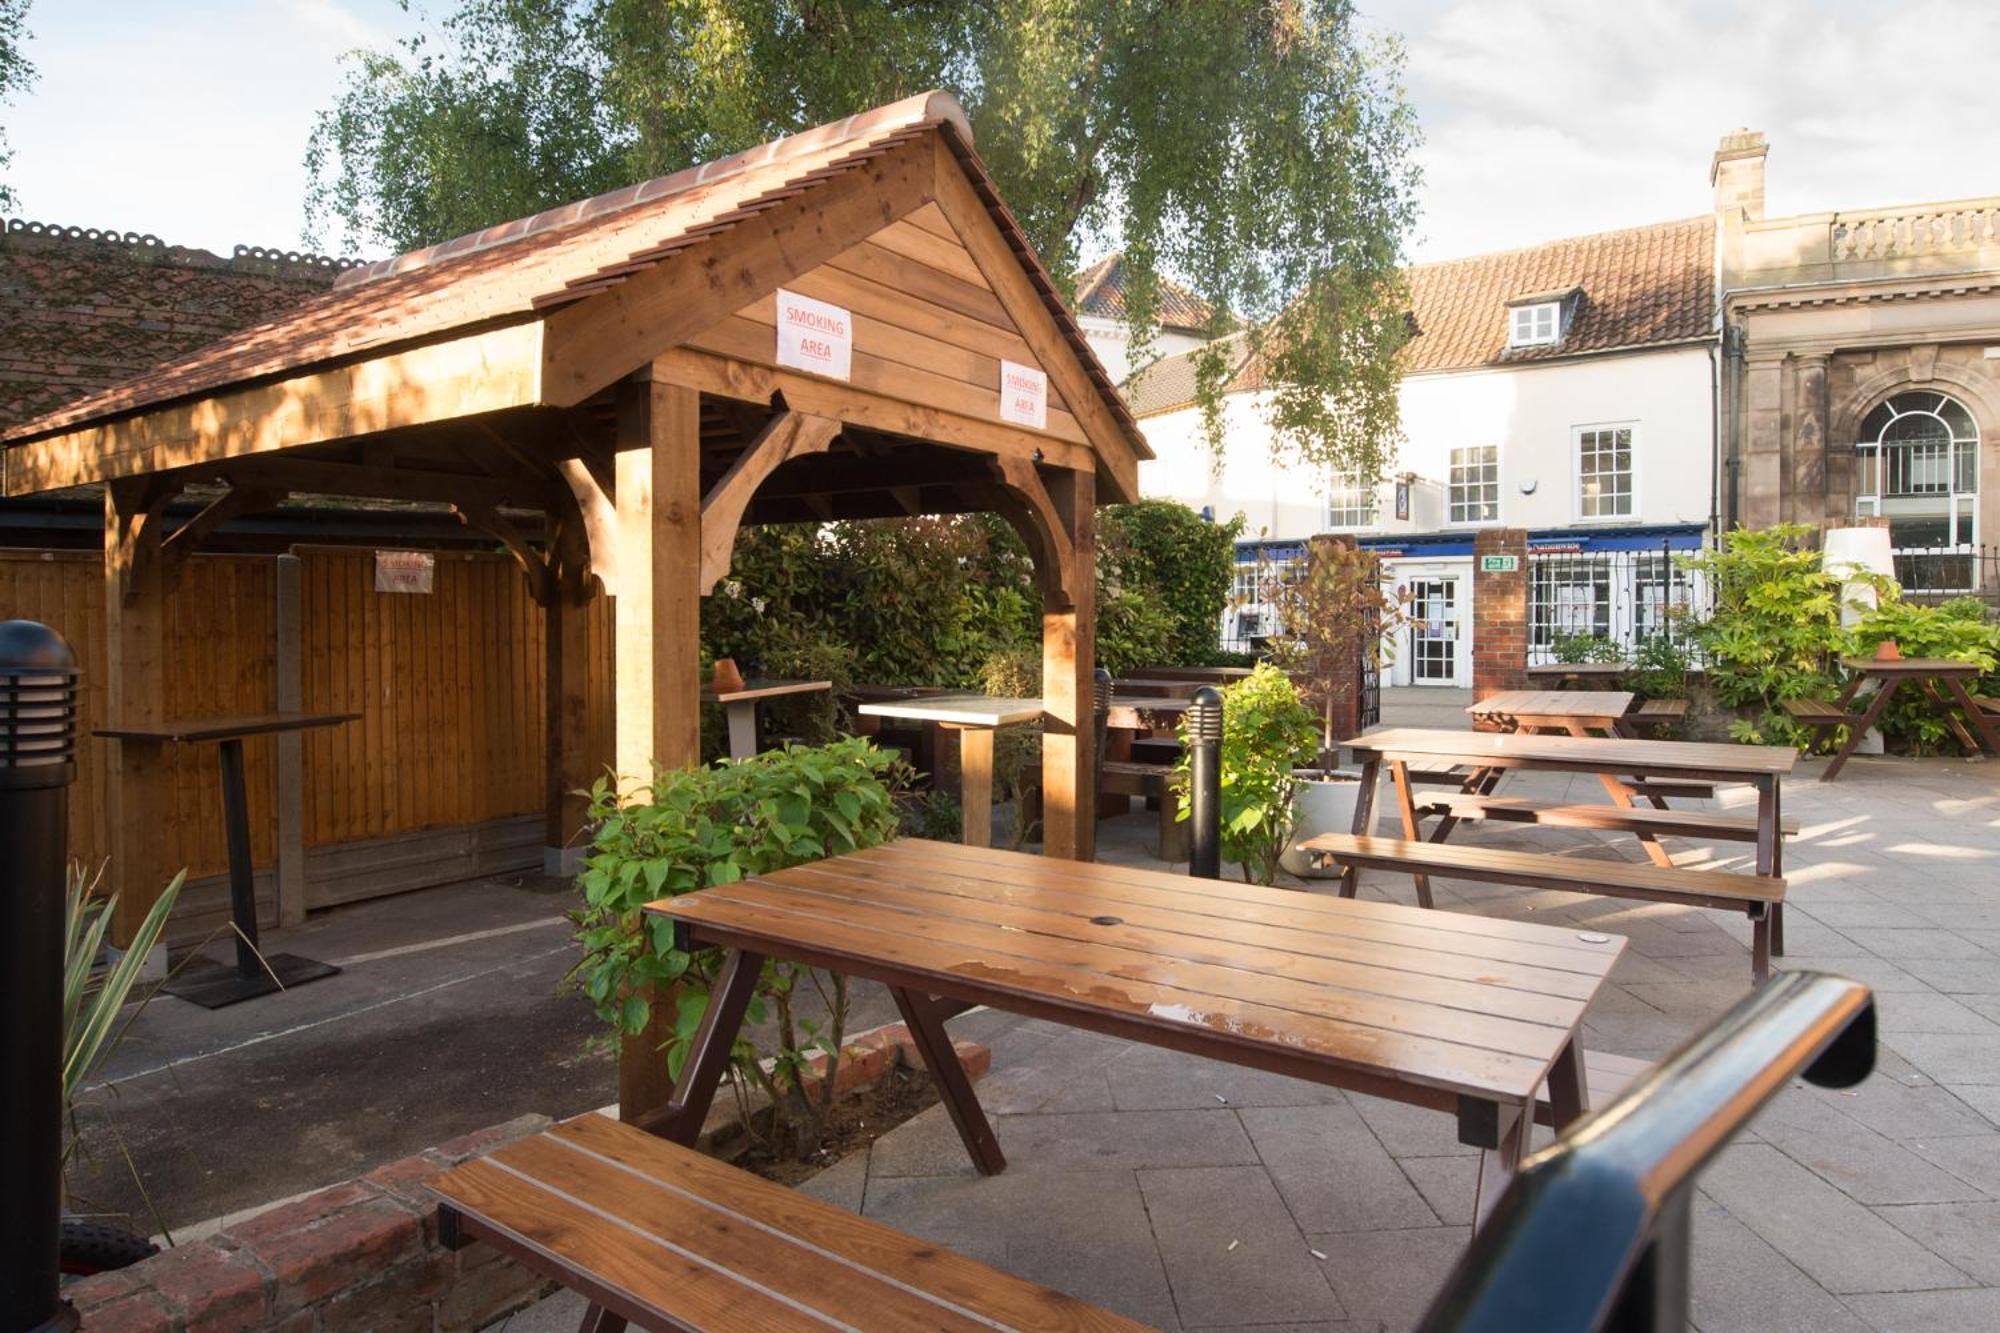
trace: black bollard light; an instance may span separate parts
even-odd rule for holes
[[[74,655],[59,633],[34,621],[0,621],[0,1015],[0,1215],[0,1329],[8,1333],[51,1333],[77,1327],[76,1313],[59,1295],[61,1087],[67,789],[75,778],[78,676]]]
[[[1213,686],[1202,686],[1194,692],[1187,714],[1190,776],[1190,876],[1214,879],[1221,877],[1221,844],[1220,753],[1224,722],[1222,693]]]

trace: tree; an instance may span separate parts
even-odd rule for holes
[[[1172,274],[1216,311],[1211,334],[1242,327],[1271,392],[1270,418],[1284,454],[1376,475],[1397,434],[1395,355],[1405,336],[1401,241],[1413,218],[1415,119],[1402,94],[1399,45],[1360,32],[1348,0],[996,0],[975,6],[952,0],[458,0],[447,18],[393,50],[356,53],[337,102],[321,114],[309,144],[308,243],[337,225],[346,245],[413,248],[731,152],[931,87],[949,88],[967,107],[981,154],[1050,270],[1072,275],[1086,252],[1122,248],[1129,263],[1128,307],[1140,352],[1155,337],[1161,277]],[[1230,369],[1219,351],[1198,367],[1199,397],[1216,405]],[[1220,446],[1220,414],[1210,412],[1210,443]]]
[[[36,77],[35,67],[22,53],[22,45],[29,35],[24,28],[30,0],[0,0],[0,104],[11,104],[16,96],[31,87]],[[19,206],[19,198],[11,186],[0,182],[0,210],[13,210]],[[12,151],[7,143],[4,131],[0,131],[0,170],[12,165]]]

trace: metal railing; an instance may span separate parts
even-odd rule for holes
[[[2000,609],[2000,547],[1968,544],[1923,547],[1897,547],[1893,552],[1895,575],[1906,597],[1926,601],[1938,601],[1963,596],[1976,596],[1995,609]]]
[[[1443,1286],[1421,1326],[1428,1333],[1576,1333],[1598,1329],[1681,1333],[1688,1325],[1691,1201],[1698,1172],[1771,1098],[1799,1076],[1822,1087],[1852,1087],[1873,1071],[1876,1017],[1870,989],[1845,978],[1813,972],[1786,972],[1773,978],[1607,1106],[1528,1160]]]
[[[1656,549],[1585,551],[1530,548],[1528,563],[1528,664],[1539,665],[1560,661],[1559,640],[1583,637],[1608,643],[1627,661],[1644,642],[1659,636],[1675,642],[1685,633],[1678,624],[1686,617],[1705,615],[1708,609],[1706,580],[1682,567],[1677,557],[1693,553],[1676,549],[1664,542]]]

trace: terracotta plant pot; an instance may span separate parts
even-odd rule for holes
[[[1879,643],[1874,654],[1875,660],[1889,661],[1900,660],[1902,656],[1897,642],[1892,639],[1886,639]]]
[[[727,693],[741,690],[744,685],[744,679],[733,658],[726,657],[715,660],[710,685],[714,693]]]

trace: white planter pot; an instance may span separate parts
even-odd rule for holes
[[[1351,829],[1360,783],[1355,775],[1337,774],[1330,778],[1302,781],[1295,794],[1293,844],[1281,857],[1281,866],[1287,873],[1303,878],[1338,878],[1338,867],[1319,869],[1313,865],[1314,858],[1298,849],[1298,843],[1325,833],[1348,833]]]

